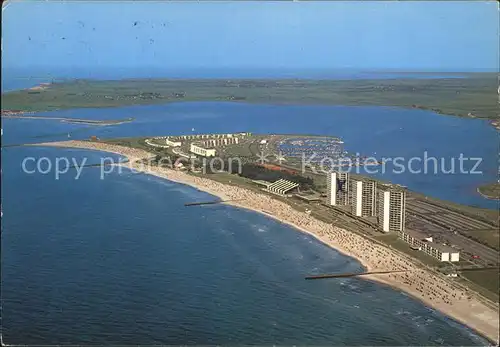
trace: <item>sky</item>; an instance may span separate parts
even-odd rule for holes
[[[324,69],[450,71],[498,70],[499,58],[499,13],[497,3],[477,1],[393,2],[371,1],[349,2],[215,2],[85,1],[45,2],[33,1],[12,1],[3,6],[2,31],[3,68],[49,67],[56,68],[121,68],[130,69],[142,67],[175,69],[210,68]]]

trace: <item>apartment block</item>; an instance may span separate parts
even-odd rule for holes
[[[415,231],[405,230],[407,231],[399,231],[398,234],[399,238],[406,242],[415,250],[421,251],[437,259],[442,262],[460,262],[460,255],[459,251],[453,248],[433,242],[433,238],[419,232]]]
[[[343,172],[332,171],[327,173],[327,203],[330,205],[349,205],[349,173]]]
[[[364,217],[370,217],[376,215],[376,182],[372,180],[356,179],[351,181],[349,185],[350,191],[350,201],[352,212],[355,216]]]
[[[190,152],[201,156],[208,157],[214,157],[216,154],[216,150],[212,148],[204,148],[195,144],[191,144],[190,147]]]
[[[182,146],[182,142],[180,141],[174,141],[169,138],[166,138],[166,145],[170,146],[171,147],[178,147]]]

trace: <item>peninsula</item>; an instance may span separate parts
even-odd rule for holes
[[[478,192],[483,196],[489,199],[496,200],[500,200],[500,183],[498,182],[497,182],[489,184],[478,187]]]
[[[368,232],[368,224],[347,222],[340,214],[317,203],[303,202],[285,195],[271,193],[269,189],[261,188],[265,181],[250,180],[233,173],[204,173],[196,168],[190,169],[181,164],[176,159],[174,165],[163,165],[165,157],[162,151],[171,150],[179,156],[190,155],[182,151],[179,139],[166,137],[149,139],[121,139],[101,141],[72,141],[41,143],[36,145],[87,149],[115,153],[128,158],[129,162],[116,165],[127,167],[138,172],[142,172],[191,186],[219,197],[224,203],[265,214],[312,236],[333,248],[360,261],[368,272],[401,271],[383,275],[369,275],[365,277],[391,286],[407,293],[419,300],[468,326],[497,343],[499,339],[498,333],[499,319],[498,302],[476,290],[477,285],[464,279],[450,277],[440,271],[437,265],[431,266],[430,258],[407,247],[403,249],[391,236]],[[211,136],[221,141],[216,143],[227,143],[231,137],[219,138]],[[304,143],[304,138],[294,138],[293,143]],[[289,169],[283,168],[286,175],[296,175]],[[315,184],[305,178],[303,184]],[[262,138],[257,138],[258,143],[264,143]],[[245,142],[247,147],[251,148],[251,143]],[[278,141],[282,144],[283,138],[278,137]],[[273,168],[272,172],[283,172]],[[487,223],[478,219],[476,223]],[[236,150],[241,151],[241,147],[236,146]],[[231,140],[233,144],[239,141]],[[307,274],[297,274],[301,277]],[[192,147],[195,152],[199,149]]]
[[[46,120],[57,120],[62,122],[75,124],[94,125],[100,126],[117,125],[133,121],[133,118],[122,119],[114,120],[98,120],[84,119],[64,117],[53,117],[39,116],[31,115],[34,113],[29,113],[30,115],[23,114],[22,112],[17,111],[16,115],[11,113],[2,111],[2,117],[8,119],[23,119]]]
[[[34,88],[9,92],[2,94],[2,107],[7,110],[44,111],[73,108],[96,108],[135,105],[160,104],[185,101],[221,101],[276,104],[315,104],[338,105],[391,106],[429,110],[441,114],[490,120],[494,127],[500,128],[498,114],[497,73],[470,73],[461,78],[448,77],[438,78],[357,79],[349,80],[274,79],[139,79],[117,80],[75,80],[44,84],[42,88]]]

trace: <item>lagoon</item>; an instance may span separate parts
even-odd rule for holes
[[[94,135],[104,138],[173,135],[191,133],[194,127],[196,133],[248,131],[258,133],[294,133],[339,136],[345,141],[344,150],[378,158],[402,158],[406,171],[401,173],[389,162],[383,173],[381,166],[372,175],[383,180],[404,185],[410,189],[437,198],[478,207],[496,209],[496,203],[481,196],[476,190],[479,185],[494,182],[497,178],[497,152],[498,132],[485,121],[441,115],[426,111],[385,107],[261,105],[217,102],[190,102],[159,105],[96,109],[78,109],[39,113],[38,115],[48,117],[63,117],[100,120],[135,118],[131,123],[105,127],[65,124],[53,121],[4,120],[4,144],[53,141],[66,139],[69,132],[73,139],[84,139]],[[464,162],[464,170],[459,171],[459,160],[460,156],[471,159]],[[426,174],[424,164],[425,158],[429,158]],[[455,174],[445,173],[452,169],[454,164]]]

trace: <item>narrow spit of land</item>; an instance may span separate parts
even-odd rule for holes
[[[133,121],[133,118],[122,119],[116,120],[97,120],[83,119],[64,117],[49,117],[41,116],[25,115],[21,114],[2,114],[2,118],[17,119],[24,119],[47,120],[58,120],[62,122],[69,123],[77,124],[94,125],[100,126],[115,125],[121,124]]]
[[[195,187],[218,197],[223,200],[240,200],[225,203],[258,212],[292,226],[301,231],[311,235],[327,245],[361,262],[368,272],[391,271],[404,271],[383,276],[369,275],[363,277],[386,284],[411,295],[417,299],[468,326],[497,344],[499,340],[499,316],[498,305],[487,301],[472,291],[451,281],[443,275],[421,266],[415,260],[393,248],[388,247],[374,240],[321,221],[308,214],[296,210],[288,204],[265,195],[240,187],[227,185],[202,177],[162,167],[145,165],[136,161],[141,159],[153,157],[154,154],[143,150],[97,142],[81,141],[67,141],[37,144],[43,146],[50,146],[87,149],[114,153],[128,157],[129,161],[126,166],[134,170]]]
[[[483,196],[486,198],[494,200],[500,200],[500,183],[498,182],[497,182],[489,184],[478,187],[477,191]]]

